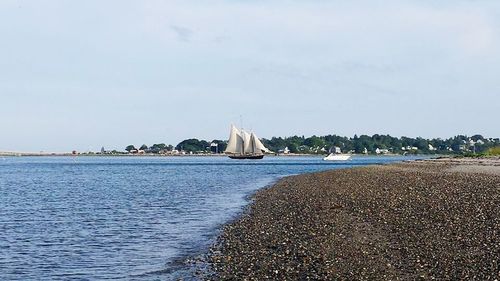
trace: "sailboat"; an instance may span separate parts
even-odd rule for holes
[[[231,125],[231,129],[227,147],[224,152],[232,159],[262,159],[265,152],[270,153],[272,152],[264,146],[257,136],[253,133],[249,133],[241,129],[241,130],[237,128],[233,125]]]

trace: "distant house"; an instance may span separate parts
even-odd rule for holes
[[[309,150],[309,147],[305,145],[301,145],[300,147],[299,145],[299,150],[302,151]]]
[[[433,151],[438,150],[430,144],[428,144],[428,149],[431,151]]]
[[[280,154],[289,154],[290,152],[289,148],[287,147],[283,148],[285,149],[280,149],[277,151],[279,155]]]
[[[410,146],[405,146],[407,147],[402,147],[401,150],[406,151],[410,151],[414,150],[412,151],[418,150],[418,147]]]
[[[389,150],[388,149],[384,149],[376,148],[375,153],[378,154],[388,154],[389,152]]]

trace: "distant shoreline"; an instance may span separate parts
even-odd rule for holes
[[[0,157],[70,157],[68,156],[75,157],[227,157],[227,154],[155,154],[151,153],[137,154],[138,153],[132,154],[133,153],[125,154],[112,154],[90,153],[82,153],[78,154],[66,153],[57,153],[43,152],[39,153],[25,152],[0,152]],[[266,157],[322,157],[327,154],[294,154],[290,153],[288,154],[270,154],[264,156]],[[406,156],[415,156],[413,155],[389,154],[352,154],[350,155],[357,156],[389,157]],[[417,154],[420,155],[430,155],[438,157],[441,155],[423,154]]]
[[[75,157],[156,157],[160,158],[165,157],[228,157],[224,154],[161,154],[82,154],[60,153],[6,153],[0,152],[0,156],[7,157],[70,157],[68,156]],[[264,157],[276,157],[280,156],[289,157],[321,157],[325,155],[317,154],[281,154],[277,155],[271,154]],[[391,155],[386,155],[384,156],[391,156]],[[392,155],[393,157],[398,155]]]

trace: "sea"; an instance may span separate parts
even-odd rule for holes
[[[207,270],[203,258],[220,233],[221,227],[241,214],[250,202],[252,194],[286,176],[328,170],[409,160],[420,157],[368,157],[354,156],[351,160],[342,162],[323,161],[321,157],[267,157],[262,160],[234,160],[224,157],[76,157],[0,157],[0,280],[197,280],[198,272]]]

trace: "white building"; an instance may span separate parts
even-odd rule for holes
[[[384,149],[376,148],[375,153],[378,154],[388,154],[389,152],[389,150],[388,149]]]

